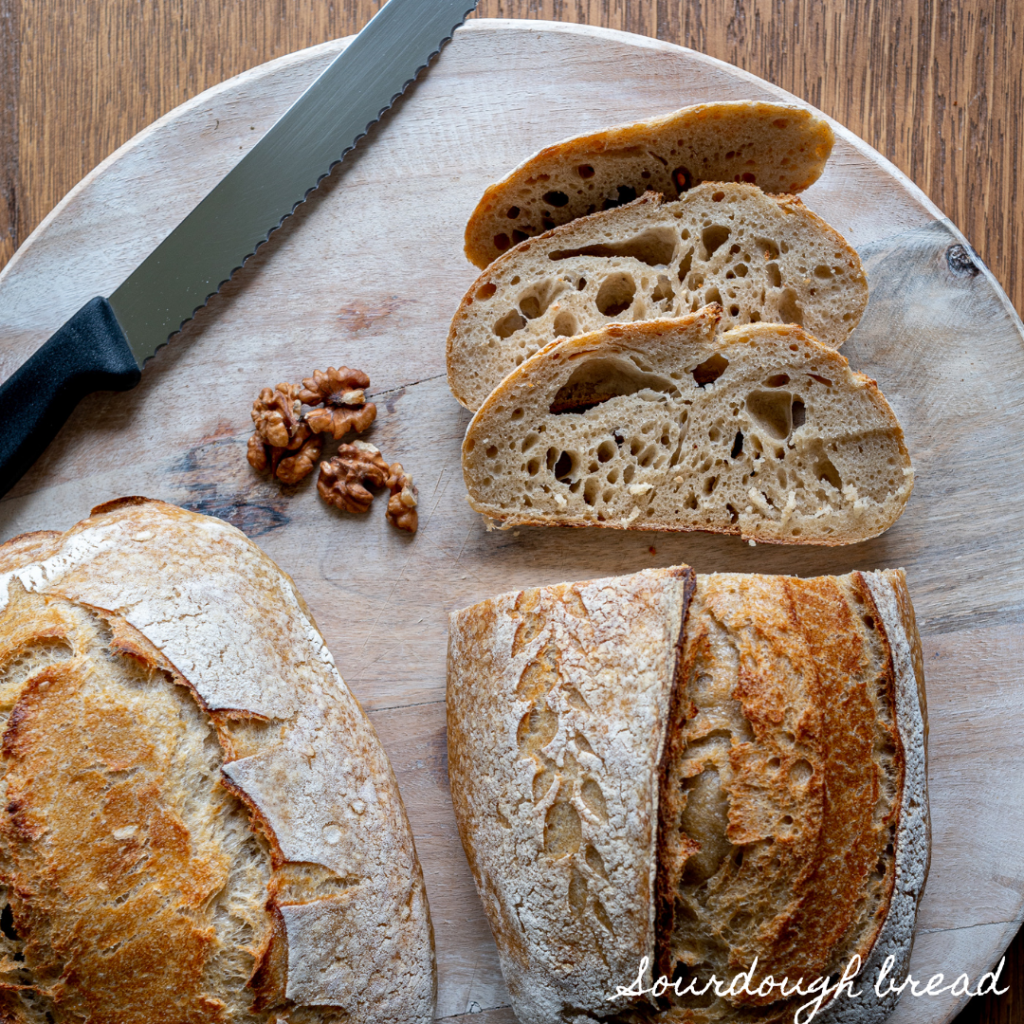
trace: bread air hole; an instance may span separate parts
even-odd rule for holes
[[[558,191],[549,191],[543,195],[544,202],[550,206],[557,208],[563,207],[567,205],[569,201],[569,197],[564,192]]]
[[[535,284],[521,294],[519,301],[520,312],[528,319],[535,319],[543,315],[550,306],[552,302],[566,287],[566,282],[556,279],[549,279]]]
[[[704,251],[703,256],[704,261],[710,259],[714,254],[729,238],[731,234],[730,227],[712,224],[704,228],[701,239]]]
[[[635,259],[649,266],[666,266],[672,261],[677,243],[677,234],[671,228],[652,228],[631,239],[620,242],[592,245],[574,249],[557,250],[549,253],[549,260],[558,261],[583,256],[593,256],[607,258],[622,257]]]
[[[615,397],[632,395],[643,390],[670,394],[678,392],[672,381],[660,375],[642,372],[631,360],[621,357],[600,357],[581,362],[556,394],[549,407],[549,412],[556,415],[575,413],[580,414]]]
[[[702,389],[718,380],[726,370],[729,364],[728,360],[716,353],[690,371],[696,385]]]
[[[569,311],[561,311],[555,318],[553,325],[553,332],[555,337],[570,337],[576,335],[578,328],[578,324],[576,319]]]
[[[779,302],[779,311],[783,323],[799,325],[803,325],[803,310],[797,299],[795,291],[787,287],[783,292]]]
[[[606,198],[602,205],[602,209],[606,210],[620,206],[633,201],[637,198],[637,191],[634,187],[621,185],[617,187],[617,193],[615,198]]]
[[[747,411],[761,431],[769,437],[778,440],[784,440],[789,437],[793,430],[805,422],[805,409],[803,401],[786,391],[754,391],[749,394],[746,400]]]
[[[636,283],[631,275],[619,272],[610,276],[602,283],[595,300],[596,307],[601,314],[611,318],[619,315],[628,309],[632,304],[636,290]]]
[[[494,332],[499,338],[506,339],[510,337],[525,326],[527,321],[516,309],[510,311],[496,322],[493,328]]]

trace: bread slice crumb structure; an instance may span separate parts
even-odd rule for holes
[[[497,942],[516,1015],[525,1024],[571,1024],[616,1015],[617,1021],[701,1024],[741,1020],[753,1024],[789,1020],[807,998],[715,994],[615,999],[616,989],[634,985],[644,955],[651,957],[645,987],[661,974],[699,993],[712,975],[727,983],[758,960],[750,988],[756,990],[768,975],[794,983],[839,974],[859,955],[862,998],[834,1001],[816,1020],[879,1024],[896,1000],[877,998],[870,983],[890,954],[894,978],[906,971],[929,860],[923,672],[920,644],[902,570],[812,579],[725,574],[691,577],[683,617],[664,625],[660,650],[679,652],[667,679],[662,668],[659,708],[668,690],[670,707],[642,761],[586,763],[603,790],[634,800],[632,816],[595,818],[581,805],[581,842],[569,852],[546,848],[544,796],[569,786],[561,752],[578,730],[575,718],[560,716],[526,759],[517,744],[516,721],[536,713],[521,684],[545,658],[546,706],[558,706],[585,659],[599,657],[602,669],[589,692],[586,737],[614,735],[631,724],[619,706],[629,700],[635,662],[657,631],[653,607],[672,615],[679,605],[655,596],[678,591],[685,567],[517,592],[475,605],[452,616],[448,676],[450,775],[460,833]],[[591,906],[615,904],[628,871],[638,872],[652,854],[656,863],[655,928],[607,927]],[[571,606],[584,626],[564,648],[557,644],[558,624]],[[657,819],[657,839],[622,828],[621,821]],[[621,624],[615,635],[590,633],[590,621]],[[581,968],[599,958],[609,978]],[[523,607],[540,616],[524,629]]]
[[[689,106],[669,114],[572,138],[546,148],[520,164],[505,179],[487,189],[467,223],[465,242],[466,258],[482,269],[518,242],[590,213],[622,205],[651,190],[673,199],[692,187],[706,181],[752,183],[771,193],[796,193],[810,186],[821,175],[835,139],[831,128],[824,119],[799,106],[755,101],[729,101]]]
[[[846,360],[797,327],[757,324],[715,335],[720,309],[709,307],[681,319],[609,326],[598,332],[551,343],[507,377],[472,419],[463,444],[463,471],[471,506],[485,515],[510,524],[587,526],[673,531],[703,530],[738,535],[761,542],[838,545],[862,541],[885,531],[900,516],[913,487],[913,472],[898,421],[873,380],[851,371]]]
[[[826,346],[839,348],[859,322],[868,302],[868,288],[858,255],[839,234],[792,196],[766,196],[756,185],[708,183],[694,188],[676,202],[667,203],[652,192],[624,207],[586,217],[518,245],[491,264],[467,292],[452,322],[447,347],[449,385],[459,402],[475,411],[503,378],[552,339],[588,333],[613,322],[677,318],[713,302],[723,306],[720,330],[758,321],[801,325]]]

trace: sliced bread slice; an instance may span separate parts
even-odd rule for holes
[[[502,181],[488,188],[473,213],[466,228],[465,249],[468,259],[482,269],[516,243],[584,215],[623,204],[651,189],[673,198],[702,181],[729,181],[755,183],[771,193],[800,192],[820,177],[834,142],[833,130],[824,119],[798,106],[754,101],[732,101],[696,105],[650,119],[569,139],[544,149],[521,164]]]
[[[452,322],[447,347],[449,384],[458,401],[474,411],[509,372],[554,338],[588,333],[612,321],[624,322],[679,317],[715,301],[723,306],[722,329],[756,321],[800,324],[826,346],[839,348],[859,321],[868,302],[868,286],[858,255],[835,230],[791,196],[770,197],[753,185],[708,183],[695,188],[676,202],[665,202],[652,192],[626,206],[585,217],[519,245],[492,264],[470,288]]]
[[[721,309],[711,306],[681,319],[609,326],[595,333],[551,343],[507,377],[470,422],[463,447],[463,468],[470,504],[481,513],[510,524],[586,526],[672,531],[700,530],[739,535],[762,542],[837,545],[857,542],[880,534],[899,518],[913,487],[913,472],[898,421],[873,380],[852,371],[844,358],[795,326],[755,324],[715,335]]]

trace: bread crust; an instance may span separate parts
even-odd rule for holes
[[[723,303],[720,331],[751,322],[798,322],[826,346],[839,349],[860,320],[868,301],[868,286],[858,255],[835,230],[791,195],[771,196],[748,184],[709,183],[692,188],[673,203],[650,191],[628,205],[583,217],[520,243],[491,263],[465,294],[449,329],[446,354],[449,386],[459,402],[474,412],[507,374],[554,337],[590,333],[609,323],[675,318],[713,301]]]
[[[505,378],[474,416],[467,429],[461,456],[469,503],[477,512],[510,525],[587,526],[672,532],[701,531],[737,535],[764,543],[841,545],[861,541],[885,532],[902,513],[913,487],[913,472],[899,423],[874,380],[851,370],[845,358],[794,326],[754,324],[715,336],[720,307],[710,306],[684,318],[609,326],[590,334],[553,341]],[[742,485],[731,511],[719,496],[706,503],[696,493],[710,478],[771,464],[767,457],[730,452],[737,427],[781,461],[794,451],[797,463],[824,458],[833,468],[814,471],[814,487],[799,495],[790,487],[794,508],[787,514],[787,492],[774,493],[770,476],[760,478],[768,493]],[[763,387],[752,379],[751,388],[773,401],[772,390],[800,403],[807,426],[789,418],[778,430],[751,414],[741,389],[735,409],[713,405],[720,388],[729,385],[729,360],[742,367],[745,360],[766,378]],[[612,365],[630,384],[564,417],[553,405],[581,367]],[[870,437],[879,447],[892,484],[866,496],[864,479],[821,486],[816,477],[838,472],[831,462],[846,445],[851,467]],[[680,460],[675,462],[649,439],[635,434],[629,444],[655,451],[649,466],[613,452],[603,460],[598,438],[626,440],[643,418],[651,418]],[[572,481],[596,482],[604,508],[558,475],[558,462],[530,471],[527,439],[552,453],[575,451]],[[721,384],[707,392],[694,374],[722,359]],[[660,517],[648,511],[648,494],[674,497],[672,517]],[[501,482],[509,488],[532,489],[529,507],[518,493],[499,504]],[[707,457],[707,471],[703,476],[685,461]],[[816,411],[819,401],[830,433],[818,432]],[[622,475],[614,482],[606,474],[617,468]],[[845,421],[844,401],[855,411]],[[700,458],[683,451],[684,440]]]
[[[422,874],[393,772],[372,727],[338,673],[323,638],[290,579],[242,533],[223,522],[148,499],[126,499],[105,506],[58,538],[48,534],[45,544],[0,546],[0,557],[41,554],[0,575],[0,605],[15,579],[28,589],[114,610],[148,639],[190,684],[209,713],[255,723],[237,731],[222,770],[225,784],[249,804],[263,822],[276,867],[313,865],[318,876],[336,880],[310,898],[295,898],[283,890],[274,911],[281,928],[276,944],[262,951],[261,975],[284,982],[283,996],[296,1005],[323,1008],[309,1020],[334,1020],[342,1010],[350,1021],[422,1023],[432,1020],[435,986],[432,937]]]
[[[667,704],[660,758],[648,747],[648,760],[628,776],[634,793],[656,782],[658,820],[656,914],[657,973],[672,977],[689,948],[729,979],[759,956],[759,979],[769,973],[810,980],[843,969],[855,954],[861,957],[864,998],[833,1001],[820,1019],[861,1024],[880,1024],[895,1002],[867,992],[887,956],[895,956],[894,977],[906,969],[928,864],[925,722],[914,669],[915,629],[908,622],[909,599],[902,570],[813,579],[732,575],[700,576],[689,608],[674,695]],[[559,595],[587,584],[561,585],[484,601],[453,616],[449,656],[450,746],[453,798],[464,844],[499,947],[517,1015],[524,1021],[576,1021],[619,1012],[630,1020],[707,1024],[741,1015],[751,1022],[790,1019],[797,1003],[767,999],[720,1000],[715,1004],[608,1002],[616,986],[633,983],[640,957],[614,982],[593,975],[568,998],[574,969],[591,951],[581,928],[575,948],[560,947],[557,932],[515,926],[539,912],[558,913],[549,894],[505,848],[505,826],[497,820],[527,782],[510,785],[514,771],[533,770],[516,745],[518,664],[495,654],[508,648],[515,628],[509,617],[517,598],[531,594],[537,637],[544,634]],[[679,930],[672,904],[692,883],[710,903]],[[482,734],[470,730],[469,707],[491,707]],[[648,578],[651,570],[615,581],[620,600],[629,601],[633,581]],[[700,787],[700,758],[716,764],[710,789]],[[729,825],[707,829],[723,799]],[[685,885],[687,861],[711,857]],[[614,727],[613,707],[594,703],[593,711]],[[747,872],[733,866],[731,850],[743,849]],[[719,964],[710,950],[724,941],[728,956]],[[605,642],[604,659],[630,657]],[[601,784],[612,789],[615,770],[609,766]],[[713,752],[727,731],[724,760]],[[510,872],[517,884],[501,885]],[[561,995],[540,1001],[539,992]]]
[[[607,992],[633,974],[641,957],[653,955],[655,856],[658,788],[649,764],[658,762],[675,669],[677,643],[693,582],[692,570],[682,568],[641,572],[635,576],[512,593],[452,615],[449,651],[448,712],[449,771],[460,834],[501,955],[503,973],[521,1024],[544,1024],[607,1007]]]
[[[466,258],[482,269],[514,243],[596,210],[621,203],[624,188],[634,198],[649,189],[674,198],[680,191],[705,181],[754,182],[769,193],[797,193],[819,178],[835,139],[829,123],[800,106],[755,101],[732,101],[694,105],[665,115],[564,140],[528,158],[501,181],[487,189],[470,218],[465,233]],[[544,199],[553,190],[562,193],[551,202]],[[587,177],[581,177],[578,166],[585,166]]]

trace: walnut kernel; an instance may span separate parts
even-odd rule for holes
[[[304,379],[302,388],[297,395],[305,405],[315,406],[305,414],[305,420],[314,433],[330,433],[337,441],[350,431],[363,432],[374,422],[377,407],[372,403],[366,403],[364,390],[370,383],[368,376],[361,371],[342,366],[336,369],[331,366],[326,373],[316,370],[313,377]]]
[[[343,510],[359,514],[368,512],[373,500],[373,494],[366,488],[365,483],[378,488],[385,486],[390,477],[390,469],[375,446],[359,441],[341,445],[332,460],[321,462],[317,488],[323,500]]]
[[[401,464],[396,462],[390,466],[387,485],[391,493],[386,512],[386,518],[396,528],[415,533],[418,527],[418,491],[410,475],[405,472]]]

